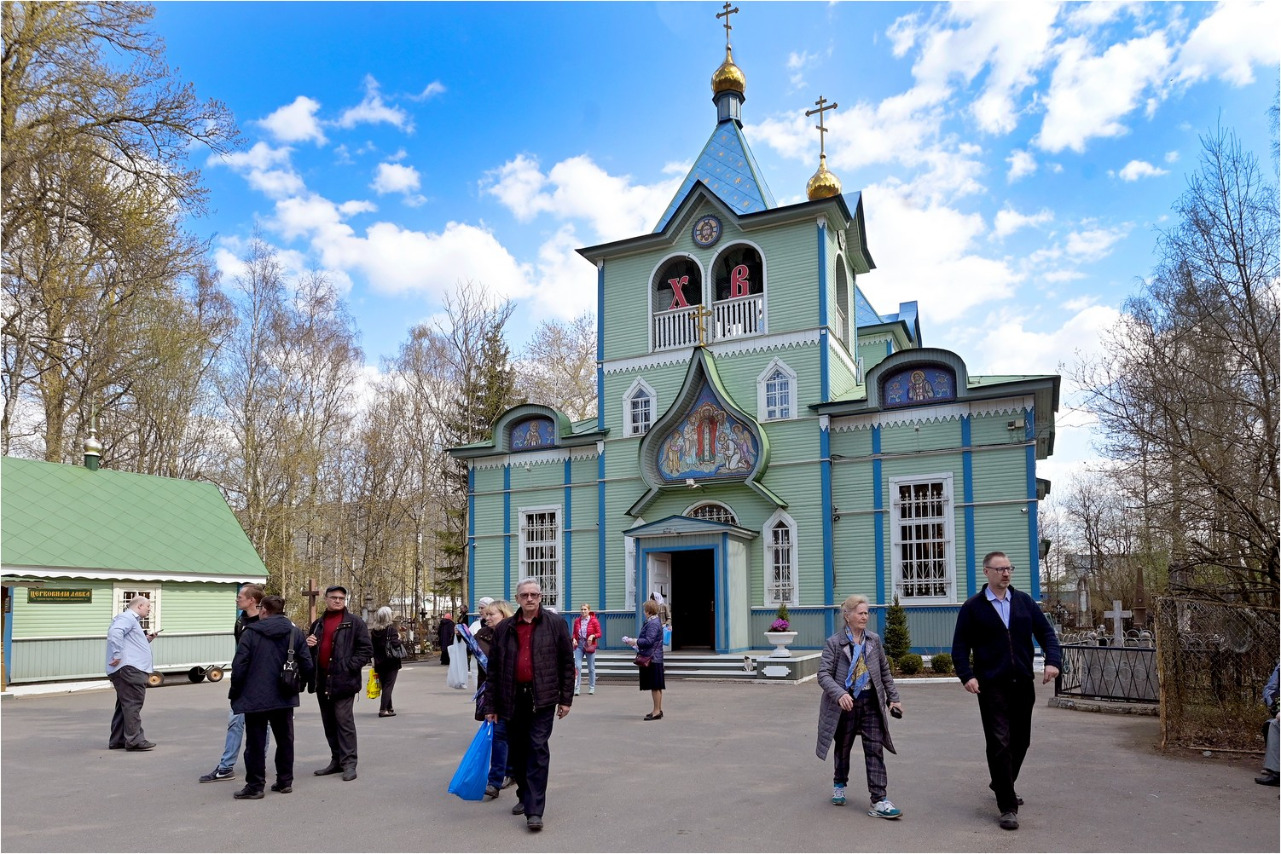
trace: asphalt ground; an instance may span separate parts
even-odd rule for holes
[[[243,785],[243,759],[232,782],[197,783],[220,758],[225,732],[227,684],[172,684],[149,691],[143,714],[145,733],[159,747],[149,752],[108,751],[107,738],[115,694],[110,689],[5,697],[0,707],[0,847],[6,852],[49,851],[391,852],[396,851],[892,851],[1279,851],[1278,790],[1254,784],[1260,757],[1158,751],[1159,720],[1149,717],[1087,713],[1046,706],[1053,686],[1041,687],[1031,747],[1018,788],[1025,800],[1019,832],[1001,831],[989,789],[977,703],[957,682],[899,683],[906,715],[892,727],[899,754],[887,756],[890,797],[904,812],[897,822],[867,816],[859,745],[846,807],[830,805],[832,764],[814,757],[819,689],[813,681],[799,685],[673,682],[664,699],[664,721],[644,722],[651,702],[630,683],[603,683],[555,725],[545,830],[535,836],[510,811],[515,789],[505,790],[497,801],[465,802],[447,793],[448,782],[477,728],[469,693],[445,687],[445,667],[416,663],[404,668],[395,691],[396,718],[377,718],[377,701],[358,699],[359,779],[312,776],[329,758],[314,697],[305,694],[296,718],[295,792],[236,802],[231,794]]]

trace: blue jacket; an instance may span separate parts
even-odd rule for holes
[[[663,626],[658,617],[654,616],[646,620],[637,638],[637,650],[639,654],[651,656],[651,665],[663,663]]]
[[[1060,649],[1055,633],[1036,602],[1027,594],[1010,587],[1007,594],[1011,599],[1010,624],[1007,630],[995,608],[986,600],[987,584],[963,604],[959,612],[954,633],[952,656],[958,678],[963,684],[976,677],[981,685],[986,681],[1006,681],[1033,678],[1033,636],[1044,650],[1046,666],[1061,667]],[[974,665],[969,664],[971,649],[974,654]]]

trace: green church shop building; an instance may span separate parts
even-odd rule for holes
[[[546,603],[571,616],[587,601],[602,619],[605,648],[622,648],[621,635],[637,633],[643,600],[657,590],[670,604],[673,648],[735,653],[771,648],[763,636],[780,604],[788,605],[797,649],[818,649],[839,623],[839,605],[851,592],[867,595],[882,632],[886,607],[897,597],[906,608],[915,652],[947,650],[959,605],[982,586],[981,561],[986,551],[1004,550],[1018,568],[1015,584],[1040,599],[1037,507],[1050,485],[1037,477],[1037,462],[1053,453],[1059,376],[972,376],[960,354],[924,345],[916,302],[905,302],[889,315],[872,308],[857,281],[874,270],[861,195],[846,195],[822,158],[802,203],[778,206],[751,153],[740,122],[746,83],[728,48],[712,82],[718,123],[688,175],[651,234],[579,250],[597,270],[598,418],[572,423],[560,412],[535,403],[515,407],[496,419],[491,440],[450,450],[469,468],[469,597],[512,597],[521,578],[539,578]]]

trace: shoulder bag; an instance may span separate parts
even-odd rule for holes
[[[286,660],[282,665],[279,677],[279,684],[282,691],[288,694],[299,694],[304,686],[302,674],[295,659],[294,641],[296,629],[291,624],[289,636],[289,645]]]

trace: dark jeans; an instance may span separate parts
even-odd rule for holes
[[[116,692],[117,697],[112,719],[109,740],[109,746],[118,748],[136,746],[146,741],[141,722],[140,715],[146,696],[148,674],[135,667],[126,665],[108,676]]]
[[[394,670],[389,670],[386,674],[379,672],[379,678],[381,685],[381,696],[380,711],[393,711],[394,707],[392,701],[392,692],[399,672],[399,668]]]
[[[514,776],[509,774],[509,747],[507,735],[507,722],[500,719],[495,723],[491,751],[490,769],[487,784],[501,789],[505,776]]]
[[[546,789],[549,775],[550,753],[548,742],[554,725],[556,705],[535,709],[532,704],[532,688],[518,685],[516,691],[516,701],[514,715],[507,723],[507,735],[509,756],[517,786],[517,797],[525,806],[526,816],[542,816],[544,812]]]
[[[340,699],[328,699],[323,691],[324,679],[319,679],[317,687],[317,698],[323,726],[331,752],[331,762],[347,770],[355,770],[357,763],[357,737],[354,716],[354,695]]]
[[[276,743],[275,759],[276,783],[281,786],[292,786],[294,758],[293,707],[262,712],[245,712],[245,729],[246,743],[244,757],[246,769],[246,789],[261,792],[265,784],[267,735],[269,725]]]
[[[1031,718],[1035,700],[1035,686],[1031,680],[1010,680],[998,682],[980,682],[979,705],[986,741],[986,752],[991,780],[990,787],[994,792],[1001,812],[1018,812],[1015,785],[1030,742]]]

